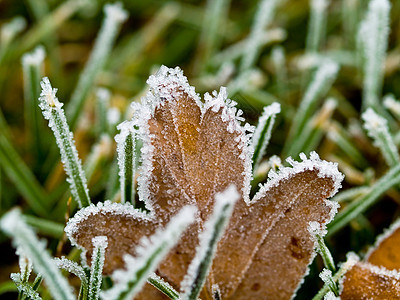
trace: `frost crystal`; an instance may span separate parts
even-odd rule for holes
[[[118,270],[113,273],[112,277],[115,283],[113,287],[102,294],[102,299],[131,299],[138,292],[149,276],[168,252],[175,244],[187,226],[193,222],[196,211],[194,207],[189,206],[185,207],[174,217],[173,217],[164,230],[158,230],[155,234],[150,237],[142,237],[140,244],[136,249],[137,256],[133,257],[127,254],[124,258],[126,269],[122,270]]]
[[[300,153],[300,158],[304,161],[300,162],[294,161],[290,156],[286,161],[293,167],[283,167],[279,168],[278,173],[271,169],[268,175],[269,181],[265,184],[262,187],[259,191],[255,196],[253,201],[255,201],[261,196],[268,192],[267,191],[273,187],[278,185],[281,181],[287,179],[291,177],[297,173],[300,173],[306,170],[318,170],[318,176],[323,178],[330,177],[334,182],[334,189],[328,197],[333,196],[338,190],[341,186],[341,183],[344,177],[338,170],[337,163],[329,162],[320,159],[316,152],[310,152],[310,158],[308,159],[304,153]]]
[[[56,96],[57,89],[53,89],[47,77],[44,77],[41,83],[42,90],[39,99],[39,105],[42,110],[43,115],[49,122],[49,126],[54,133],[61,155],[61,160],[64,165],[64,169],[68,176],[67,180],[70,185],[72,194],[74,198],[78,203],[80,207],[86,206],[90,204],[89,192],[87,188],[86,176],[85,175],[75,145],[72,132],[70,132],[64,112],[62,108],[63,104],[59,102]]]
[[[45,51],[43,46],[39,46],[35,48],[33,52],[25,54],[22,57],[22,62],[23,66],[39,66],[42,64],[45,57]]]
[[[213,214],[205,224],[203,232],[199,236],[199,244],[196,250],[196,254],[189,267],[186,275],[181,284],[181,288],[184,294],[181,299],[192,299],[197,298],[204,283],[208,270],[211,265],[216,250],[217,244],[225,229],[227,223],[232,212],[234,205],[240,196],[235,187],[236,186],[230,185],[224,192],[216,194],[215,199],[216,200]]]
[[[53,296],[58,299],[73,299],[75,298],[73,294],[72,289],[65,278],[63,277],[47,251],[45,241],[37,239],[36,235],[33,231],[23,220],[20,212],[18,209],[14,209],[3,216],[0,220],[0,228],[13,239],[13,244],[17,247],[23,249],[23,251],[30,259],[36,272],[41,274],[45,280],[50,291]]]
[[[252,147],[254,151],[253,161],[255,166],[257,166],[262,157],[265,155],[265,151],[268,145],[271,135],[272,128],[274,124],[275,118],[278,113],[280,113],[281,109],[280,104],[276,102],[268,106],[264,107],[263,113],[259,119],[258,124],[254,132],[252,139]]]

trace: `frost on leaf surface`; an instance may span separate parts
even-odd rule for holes
[[[204,96],[204,102],[199,98],[179,68],[161,67],[158,73],[148,78],[149,91],[140,104],[133,106],[136,112],[132,122],[138,127],[143,143],[141,150],[141,167],[138,180],[138,194],[150,212],[146,214],[137,211],[129,205],[107,203],[81,210],[68,224],[67,232],[73,243],[86,249],[89,260],[92,251],[91,238],[98,235],[107,236],[109,244],[106,250],[105,273],[123,267],[122,259],[124,252],[135,256],[135,247],[142,236],[149,236],[160,227],[164,227],[181,208],[189,204],[198,206],[197,220],[185,232],[176,247],[171,250],[158,269],[157,274],[177,289],[195,255],[195,249],[199,242],[198,235],[211,215],[214,205],[215,195],[233,184],[239,192],[240,198],[234,208],[232,217],[218,245],[210,276],[200,297],[205,299],[212,294],[213,286],[218,285],[223,298],[243,299],[263,297],[280,292],[280,287],[285,286],[282,297],[290,298],[307,270],[308,265],[314,255],[314,244],[307,229],[310,220],[323,225],[330,221],[336,209],[334,203],[325,199],[336,193],[343,176],[339,173],[335,164],[322,161],[315,152],[308,158],[302,154],[302,162],[289,161],[293,166],[281,169],[276,173],[271,173],[269,181],[262,187],[253,200],[249,200],[252,148],[249,144],[253,127],[247,124],[241,125],[243,118],[234,101],[228,99],[225,87]],[[146,285],[139,298],[157,299]]]
[[[360,262],[356,264],[346,273],[342,283],[342,291],[340,296],[342,300],[357,299],[370,299],[374,300],[383,299],[400,299],[400,274],[395,270],[390,271],[383,267],[378,267],[366,262]]]

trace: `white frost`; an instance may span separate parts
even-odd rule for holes
[[[183,292],[182,299],[189,299],[190,292],[196,280],[200,279],[196,276],[200,273],[201,264],[208,259],[213,257],[215,253],[217,244],[224,231],[232,212],[236,201],[240,199],[240,195],[237,191],[235,185],[230,185],[226,190],[221,193],[217,193],[215,197],[215,203],[213,212],[210,218],[205,222],[204,229],[199,236],[199,244],[196,248],[196,254],[191,263],[181,284],[181,289]],[[225,224],[218,228],[217,227],[221,221]],[[211,259],[208,266],[202,266],[203,268],[211,266],[212,259]],[[199,285],[199,282],[195,283]]]
[[[43,46],[37,46],[31,53],[27,53],[22,56],[22,62],[23,66],[39,66],[43,63],[45,56],[45,50]]]
[[[127,254],[124,258],[126,268],[122,270],[117,270],[112,274],[112,278],[115,284],[112,288],[102,293],[102,299],[122,299],[118,297],[124,292],[124,299],[132,299],[136,292],[138,292],[149,276],[172,247],[176,244],[184,230],[195,220],[196,208],[192,206],[186,206],[175,216],[173,217],[164,230],[159,229],[150,237],[143,237],[139,245],[136,249],[137,256],[133,257]],[[133,287],[129,286],[132,282],[137,282]]]

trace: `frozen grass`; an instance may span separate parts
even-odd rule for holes
[[[180,66],[199,92],[219,89],[220,85],[227,86],[229,95],[239,106],[250,123],[256,125],[260,116],[261,122],[254,135],[254,185],[264,182],[272,165],[268,159],[275,155],[283,160],[288,156],[315,150],[325,159],[338,161],[340,170],[346,175],[345,190],[336,196],[342,207],[328,228],[326,244],[322,238],[316,238],[321,252],[327,253],[328,246],[333,258],[343,257],[348,252],[362,249],[397,216],[400,180],[398,148],[400,144],[400,112],[398,82],[398,31],[400,16],[400,4],[395,1],[379,0],[328,1],[324,0],[285,1],[263,0],[238,4],[228,0],[209,1],[199,4],[177,1],[172,3],[132,1],[123,8],[118,3],[104,8],[87,1],[70,0],[57,4],[46,0],[26,1],[26,8],[18,1],[6,0],[0,15],[0,119],[0,216],[19,205],[23,212],[21,219],[51,241],[50,250],[55,255],[57,243],[62,254],[68,256],[66,247],[62,247],[64,217],[74,215],[76,207],[107,200],[135,203],[136,172],[143,166],[137,158],[141,150],[140,140],[121,132],[119,170],[114,139],[117,124],[131,117],[130,101],[139,101],[144,92],[146,79],[162,64],[172,67]],[[71,189],[65,179],[51,132],[38,114],[39,80],[46,75],[60,90],[60,97],[65,102],[75,142],[68,138],[63,140],[64,162],[72,164],[67,173]],[[312,298],[323,283],[317,275],[310,275],[298,293],[300,298]],[[274,101],[280,103],[281,111],[275,120],[276,110],[263,113],[265,106],[273,106]],[[36,295],[31,283],[18,285],[31,295]],[[0,293],[10,290],[10,280],[0,283]],[[150,277],[150,283],[168,286],[166,282]],[[337,274],[331,268],[333,280],[339,278],[342,271],[339,264]],[[326,284],[318,299],[322,299],[329,289]],[[322,261],[317,260],[315,267],[322,271]],[[63,120],[63,135],[70,136]],[[22,282],[22,277],[13,276],[13,281]],[[68,201],[71,192],[77,203]],[[1,264],[17,264],[3,259]],[[77,158],[75,145],[83,162]],[[49,102],[57,108],[59,101]],[[2,246],[8,248],[2,235]],[[176,291],[170,290],[172,297]]]

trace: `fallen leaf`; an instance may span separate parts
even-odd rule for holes
[[[314,152],[308,160],[303,154],[301,163],[289,160],[292,166],[279,169],[278,174],[270,173],[270,179],[260,190],[252,201],[249,200],[252,150],[250,142],[251,125],[241,126],[241,113],[228,98],[224,87],[219,93],[207,94],[203,104],[178,67],[172,70],[163,66],[157,74],[149,78],[150,91],[137,108],[135,123],[140,128],[143,140],[142,155],[142,169],[138,181],[140,198],[151,212],[147,215],[125,205],[109,203],[84,209],[71,219],[67,227],[67,232],[72,243],[85,248],[89,259],[92,251],[91,238],[97,235],[105,235],[110,239],[106,254],[105,273],[122,267],[121,253],[135,254],[134,249],[141,236],[152,234],[158,227],[164,226],[184,205],[195,204],[199,210],[197,222],[186,231],[178,244],[159,267],[158,274],[178,289],[190,263],[195,254],[199,232],[210,215],[216,193],[224,191],[230,184],[235,184],[242,197],[237,203],[225,234],[220,242],[206,286],[202,294],[205,299],[211,296],[213,284],[217,284],[223,298],[247,299],[264,297],[264,292],[273,295],[278,292],[280,280],[288,280],[285,294],[276,294],[280,297],[289,299],[297,287],[314,255],[314,245],[307,230],[309,220],[325,224],[332,218],[334,209],[327,199],[335,194],[343,178],[335,164],[322,161]],[[252,291],[251,297],[236,288]],[[150,298],[149,294],[142,292],[140,298]],[[259,287],[257,283],[271,288]],[[277,256],[269,256],[269,251]],[[275,269],[280,275],[274,275]]]
[[[342,286],[342,291],[340,296],[342,300],[360,300],[367,299],[371,300],[386,299],[388,300],[393,299],[400,299],[400,275],[396,270],[390,271],[383,267],[378,267],[366,262],[359,262],[351,268],[344,276]]]

